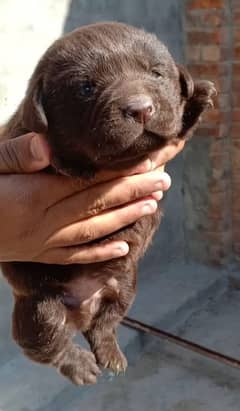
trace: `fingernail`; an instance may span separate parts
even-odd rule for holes
[[[129,250],[129,247],[127,243],[121,243],[116,246],[114,250],[114,254],[117,256],[123,256],[127,254],[128,254]]]
[[[45,161],[49,159],[49,151],[47,145],[38,135],[34,135],[31,140],[30,144],[30,148],[33,158],[38,161]]]
[[[148,200],[142,207],[142,211],[143,215],[153,214],[157,209],[157,201],[155,200]]]
[[[152,197],[156,200],[158,201],[162,199],[163,197],[163,192],[161,191],[157,191],[153,193],[152,192]]]
[[[163,172],[158,172],[157,176],[157,180],[155,184],[155,187],[157,191],[160,190],[168,190],[171,184],[171,179],[169,175],[167,173]]]

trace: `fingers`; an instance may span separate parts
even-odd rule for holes
[[[43,136],[31,133],[18,137],[18,138],[5,141],[0,144],[0,173],[28,173],[40,170],[48,166],[50,161],[50,151],[46,142]]]
[[[64,176],[46,174],[41,176],[42,180],[45,181],[45,187],[48,193],[48,206],[50,207],[58,202],[62,200],[66,197],[82,191],[88,187],[92,187],[100,183],[108,182],[121,177],[126,176],[132,176],[130,175],[145,173],[151,170],[152,167],[151,162],[148,158],[135,166],[124,170],[112,171],[107,171],[105,170],[97,173],[95,177],[90,179],[76,178],[72,178]],[[49,190],[50,185],[51,189]]]
[[[49,174],[43,172],[34,174],[33,176],[29,175],[29,184],[36,188],[37,196],[39,198],[39,191],[41,191],[41,198],[42,202],[46,208],[50,207],[70,196],[76,193],[80,193],[86,188],[95,186],[101,182],[106,182],[124,176],[128,176],[136,174],[144,173],[151,170],[151,160],[145,160],[136,166],[126,170],[118,171],[106,171],[98,173],[95,178],[91,179],[73,178],[60,175]]]
[[[119,177],[135,175],[136,174],[141,174],[146,173],[152,170],[152,163],[150,158],[144,160],[138,164],[133,167],[128,168],[121,170],[105,170],[98,172],[94,180],[95,184],[96,183],[113,180]]]
[[[184,148],[185,142],[184,140],[180,140],[178,141],[168,145],[162,149],[154,152],[149,155],[149,158],[152,162],[152,168],[154,169],[160,166],[165,164],[172,159]]]
[[[153,193],[152,194],[152,198],[156,200],[156,201],[160,201],[163,197],[163,193],[162,191],[158,191]]]
[[[160,172],[161,172],[162,189],[162,191],[167,191],[171,187],[171,183],[172,183],[170,175],[167,173],[162,171],[163,167],[159,167],[154,170]]]
[[[164,171],[164,164],[169,161],[179,153],[183,149],[185,142],[179,140],[179,142],[172,144],[150,154],[148,159],[143,160],[142,162],[135,166],[124,170],[112,171],[108,171],[104,170],[96,174],[96,175],[93,179],[85,180],[81,178],[71,178],[63,176],[51,176],[52,181],[51,188],[48,192],[48,203],[50,207],[63,199],[67,196],[70,196],[89,187],[93,187],[100,183],[108,182],[126,176],[141,175],[143,176],[152,170],[158,169],[158,171]],[[49,178],[48,187],[50,186],[50,177],[49,175],[45,178]]]
[[[97,185],[79,193],[77,193],[59,202],[48,209],[49,227],[52,227],[56,229],[60,220],[62,225],[70,224],[90,216],[98,214],[111,208],[114,208],[122,205],[150,195],[154,192],[167,190],[169,187],[171,182],[168,174],[157,171],[153,171],[142,175],[136,175],[129,177],[124,177],[105,183]]]
[[[123,241],[114,241],[100,245],[66,247],[64,248],[57,248],[51,249],[38,256],[34,261],[38,261],[50,264],[84,264],[107,261],[112,259],[121,257],[129,253],[129,248],[127,243]]]
[[[110,210],[86,219],[67,226],[50,235],[45,244],[45,246],[49,248],[54,247],[61,247],[85,244],[99,238],[102,238],[128,225],[133,223],[143,216],[146,215],[153,214],[157,208],[157,201],[150,197],[132,203],[119,208]]]

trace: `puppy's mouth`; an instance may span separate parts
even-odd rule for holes
[[[126,149],[120,152],[116,152],[102,156],[100,155],[98,159],[96,159],[96,163],[99,168],[120,169],[120,168],[124,169],[132,165],[133,166],[139,162],[148,155],[148,154],[165,146],[167,141],[166,138],[155,133],[150,131],[144,130],[144,132],[134,140],[134,142]]]
[[[130,146],[121,150],[109,149],[109,153],[102,154],[98,152],[94,155],[84,155],[80,152],[74,151],[74,154],[54,155],[51,162],[52,167],[56,173],[71,177],[79,177],[88,178],[92,177],[100,170],[121,170],[131,167],[133,167],[146,158],[148,154],[165,146],[167,142],[166,138],[150,131],[144,130],[144,132],[136,138]]]

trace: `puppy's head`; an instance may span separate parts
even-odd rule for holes
[[[26,128],[38,132],[44,132],[48,137],[52,152],[52,165],[60,172],[71,175],[81,175],[94,172],[98,169],[124,167],[140,160],[149,152],[161,147],[170,139],[178,136],[182,127],[182,120],[185,102],[193,94],[193,82],[186,70],[177,66],[164,45],[153,35],[121,23],[102,23],[83,27],[62,38],[53,44],[40,61],[30,82],[24,105],[23,121]]]

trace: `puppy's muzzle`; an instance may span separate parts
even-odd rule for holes
[[[143,124],[145,124],[151,119],[154,114],[155,111],[152,99],[151,100],[150,96],[144,95],[137,95],[132,97],[127,101],[126,106],[122,108],[123,113],[125,117],[129,118],[133,118],[136,122]]]

